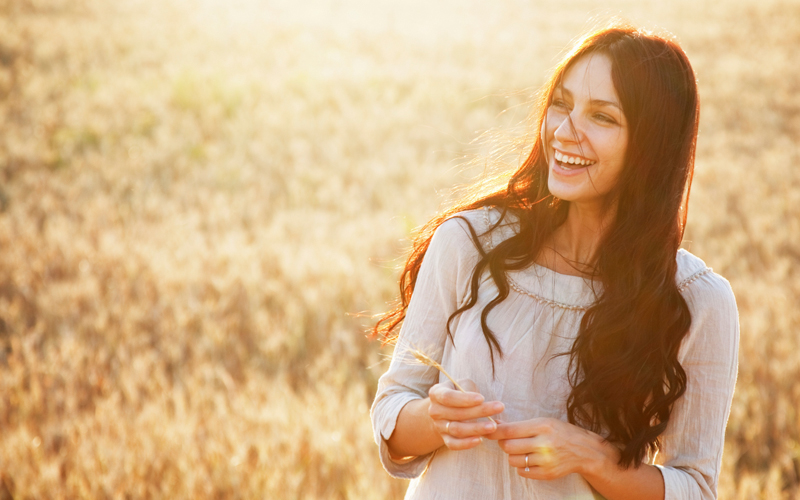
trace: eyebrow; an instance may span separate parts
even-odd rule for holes
[[[599,99],[591,99],[591,104],[598,106],[610,106],[615,107],[621,111],[622,111],[620,104],[614,101],[611,101]],[[559,90],[563,93],[572,98],[572,93],[567,89],[562,84],[555,89]]]

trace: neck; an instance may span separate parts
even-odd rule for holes
[[[605,208],[598,204],[581,204],[572,202],[569,206],[567,219],[553,234],[543,250],[539,260],[541,264],[563,274],[584,275],[591,274],[596,259],[598,247],[603,236],[614,215],[614,210]]]

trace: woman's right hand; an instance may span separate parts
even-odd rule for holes
[[[481,436],[490,434],[497,429],[497,424],[485,418],[499,414],[504,410],[504,405],[498,401],[486,402],[479,392],[475,383],[468,379],[459,380],[459,384],[468,392],[462,392],[454,388],[453,384],[435,384],[429,391],[430,404],[428,412],[436,430],[443,439],[445,446],[452,450],[464,450],[472,448],[481,443]]]

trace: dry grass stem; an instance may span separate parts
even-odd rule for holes
[[[408,350],[418,362],[424,365],[434,367],[451,381],[457,389],[463,393],[467,392],[437,361],[433,359],[418,348],[412,348]],[[491,422],[498,423],[491,416],[487,417]]]

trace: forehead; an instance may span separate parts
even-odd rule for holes
[[[614,102],[618,102],[618,98],[612,77],[612,64],[609,57],[601,53],[594,53],[581,56],[569,67],[563,76],[561,83],[561,87],[577,98],[581,97]]]

